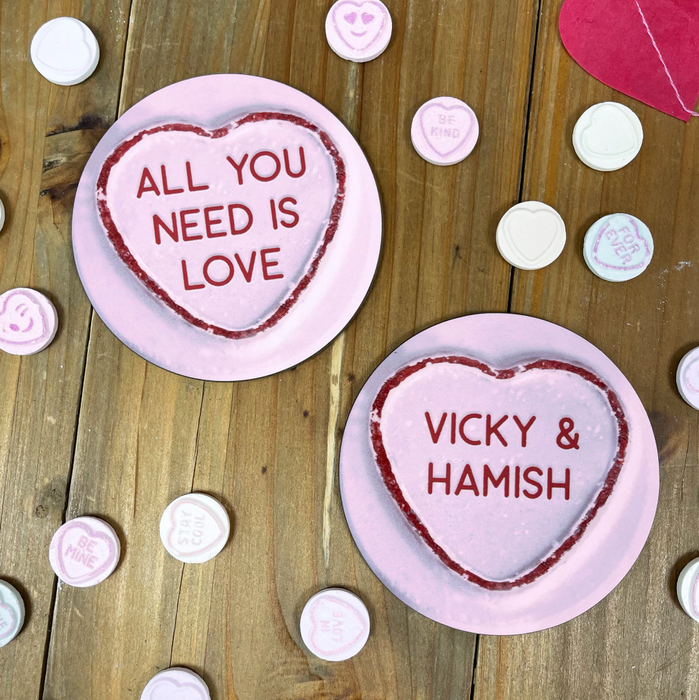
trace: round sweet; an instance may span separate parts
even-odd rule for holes
[[[558,625],[580,614],[605,597],[628,572],[643,547],[651,527],[657,503],[659,480],[657,448],[645,409],[627,379],[601,351],[571,331],[539,319],[511,314],[480,314],[443,322],[412,337],[384,360],[362,388],[346,423],[340,455],[340,486],[345,515],[355,542],[371,569],[396,596],[423,615],[454,628],[485,634],[521,634]]]
[[[594,105],[586,110],[578,120],[573,131],[573,145],[576,153],[582,162],[591,168],[600,171],[612,171],[620,169],[632,161],[639,153],[643,140],[643,129],[640,121],[634,112],[623,104],[612,102],[605,102]]]
[[[230,520],[227,512],[217,500],[207,494],[199,493],[191,493],[180,497],[170,503],[163,513],[160,523],[160,538],[168,553],[175,558],[185,563],[202,563],[208,561],[220,553],[230,537]]]
[[[53,83],[64,86],[74,85],[83,82],[92,74],[98,65],[100,54],[98,42],[89,27],[79,20],[71,17],[60,17],[49,21],[40,27],[34,36],[31,44],[30,53],[33,64],[43,77]]]
[[[593,273],[602,279],[613,282],[622,282],[635,278],[645,270],[652,259],[654,248],[652,233],[644,223],[632,215],[620,213],[605,216],[593,224],[585,235],[583,250],[585,262]]]
[[[566,242],[566,234],[565,223],[557,211],[544,203],[536,201],[525,201],[511,207],[500,220],[496,233],[497,248],[504,259],[513,266],[523,270],[534,270],[542,268],[554,262],[562,252]]]
[[[677,368],[676,377],[677,386],[681,396],[692,407],[699,410],[699,347],[696,347],[684,355]]]
[[[5,207],[3,202],[0,198],[0,232],[4,226],[5,221],[6,217]]]
[[[463,160],[473,151],[479,136],[479,126],[477,117],[471,108],[464,102],[454,97],[443,96],[431,99],[422,105],[413,117],[411,128],[411,138],[414,148],[423,159],[435,165],[453,165]]]
[[[678,599],[684,611],[694,620],[699,622],[699,558],[695,558],[687,564],[679,575],[676,588]]]
[[[342,661],[357,655],[365,645],[370,633],[370,619],[366,606],[360,598],[347,590],[339,588],[328,588],[317,593],[305,604],[300,621],[300,630],[304,643],[313,654],[326,661]]]
[[[73,246],[79,275],[93,306],[110,329],[135,352],[159,366],[190,377],[224,381],[249,379],[275,373],[304,361],[332,341],[356,313],[372,282],[380,251],[382,223],[378,191],[368,163],[357,142],[337,118],[312,98],[286,85],[254,76],[222,74],[195,78],[168,86],[144,99],[119,118],[96,147],[80,179],[73,214]]]
[[[25,618],[25,606],[22,597],[15,587],[3,580],[0,580],[0,647],[4,646],[13,640],[20,632],[23,626]]]
[[[210,695],[208,687],[204,680],[197,673],[182,667],[173,667],[157,674],[148,682],[141,695],[141,700],[210,700]]]
[[[88,516],[82,516],[68,521],[57,530],[52,539],[49,551],[49,560],[52,568],[60,580],[72,586],[83,588],[99,584],[112,574],[119,562],[121,550],[119,538],[113,528],[103,520]]]
[[[341,57],[347,60],[359,63],[370,61],[382,54],[390,42],[392,31],[392,21],[389,9],[379,0],[366,0],[362,3],[351,0],[338,0],[330,9],[327,15],[325,25],[326,38],[332,50]]]
[[[0,295],[0,350],[15,355],[29,355],[37,353],[44,349],[54,340],[58,327],[58,317],[55,307],[46,296],[32,289],[26,288],[14,288]]]

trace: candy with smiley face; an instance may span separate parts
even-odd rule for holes
[[[337,0],[328,13],[325,26],[328,43],[335,53],[347,60],[361,63],[376,59],[387,48],[392,32],[392,21],[389,11],[380,0],[368,0],[364,2],[356,2],[352,0]]]
[[[48,298],[35,290],[24,288],[16,288],[6,292],[0,296],[0,349],[8,353],[18,355],[27,355],[36,353],[47,347],[54,339],[58,326],[56,309]]]

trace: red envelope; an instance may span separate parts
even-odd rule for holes
[[[695,106],[699,97],[699,0],[565,0],[559,19],[559,29],[563,43],[573,59],[591,75],[614,89],[668,114],[687,122],[692,115],[697,116]]]

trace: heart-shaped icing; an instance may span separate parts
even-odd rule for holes
[[[333,22],[339,36],[346,45],[354,51],[364,51],[372,46],[380,35],[386,24],[386,11],[382,5],[371,0],[361,3],[357,3],[350,0],[334,4],[333,11]]]
[[[518,208],[507,213],[503,222],[505,235],[510,246],[525,260],[535,266],[548,252],[552,247],[557,246],[560,228],[560,221],[554,212],[547,209],[532,211],[522,208]]]
[[[77,520],[66,523],[59,531],[56,544],[56,557],[61,579],[70,585],[78,586],[87,582],[100,580],[101,575],[114,566],[117,555],[117,551],[111,539],[105,534],[94,531],[86,524]]]
[[[33,56],[34,60],[49,70],[70,75],[85,69],[92,63],[95,58],[93,48],[89,42],[90,36],[83,24],[74,18],[62,17],[49,24],[41,35],[35,47]]]
[[[366,632],[366,624],[357,611],[350,605],[336,597],[326,595],[318,598],[313,604],[310,611],[311,629],[309,646],[314,651],[326,656],[338,655],[356,645]]]
[[[629,271],[645,267],[652,253],[647,241],[641,234],[634,218],[623,215],[617,215],[610,218],[601,228],[594,242],[593,249],[593,259],[599,265],[610,270]]]
[[[593,372],[567,362],[539,359],[505,369],[495,369],[476,359],[453,354],[423,359],[398,371],[383,384],[373,403],[370,429],[375,458],[385,486],[414,530],[447,567],[474,584],[490,590],[505,590],[531,583],[550,570],[579,542],[612,493],[625,460],[629,429],[622,406],[613,390]]]
[[[189,557],[202,554],[216,547],[224,537],[225,533],[217,517],[204,506],[192,500],[179,500],[171,512],[171,525],[168,535],[168,543],[170,547],[181,555]]]
[[[329,135],[305,118],[280,112],[254,112],[214,131],[190,124],[164,124],[140,132],[120,144],[104,162],[97,183],[98,210],[107,235],[119,257],[149,291],[189,323],[205,331],[231,339],[247,338],[273,327],[292,309],[314,278],[338,227],[345,197],[346,177],[343,160]]]
[[[634,128],[627,115],[613,104],[607,103],[598,106],[595,110],[589,125],[582,131],[581,138],[583,147],[598,157],[614,159],[625,157],[633,157],[640,147]]]
[[[474,120],[471,112],[465,107],[457,105],[451,107],[430,101],[420,114],[420,125],[423,136],[432,149],[440,155],[445,157],[454,153],[464,144],[474,127]]]
[[[149,700],[209,700],[208,694],[199,686],[189,682],[180,683],[172,679],[165,678],[155,683],[150,689],[150,696]]]
[[[4,297],[4,302],[0,311],[0,341],[13,345],[22,346],[36,343],[46,337],[49,331],[46,317],[38,301],[27,290],[16,290]]]
[[[17,620],[15,612],[5,601],[0,590],[0,640],[4,640],[13,635],[16,626]]]

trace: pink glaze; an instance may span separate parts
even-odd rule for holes
[[[572,332],[541,320],[509,314],[484,314],[455,319],[430,328],[407,341],[380,365],[360,393],[346,425],[340,459],[340,481],[345,514],[356,543],[372,569],[394,594],[426,616],[456,628],[487,634],[514,634],[538,630],[565,622],[598,602],[619,583],[639,554],[652,524],[658,493],[658,453],[645,411],[628,381],[599,350]],[[445,491],[449,463],[449,494]]]
[[[362,151],[342,124],[317,102],[288,86],[252,76],[221,75],[200,77],[169,86],[141,101],[118,120],[95,150],[81,178],[74,209],[73,242],[79,275],[96,310],[116,335],[145,358],[175,372],[206,379],[229,380],[263,376],[299,363],[328,344],[354,315],[371,283],[380,250],[381,214],[375,182]]]

